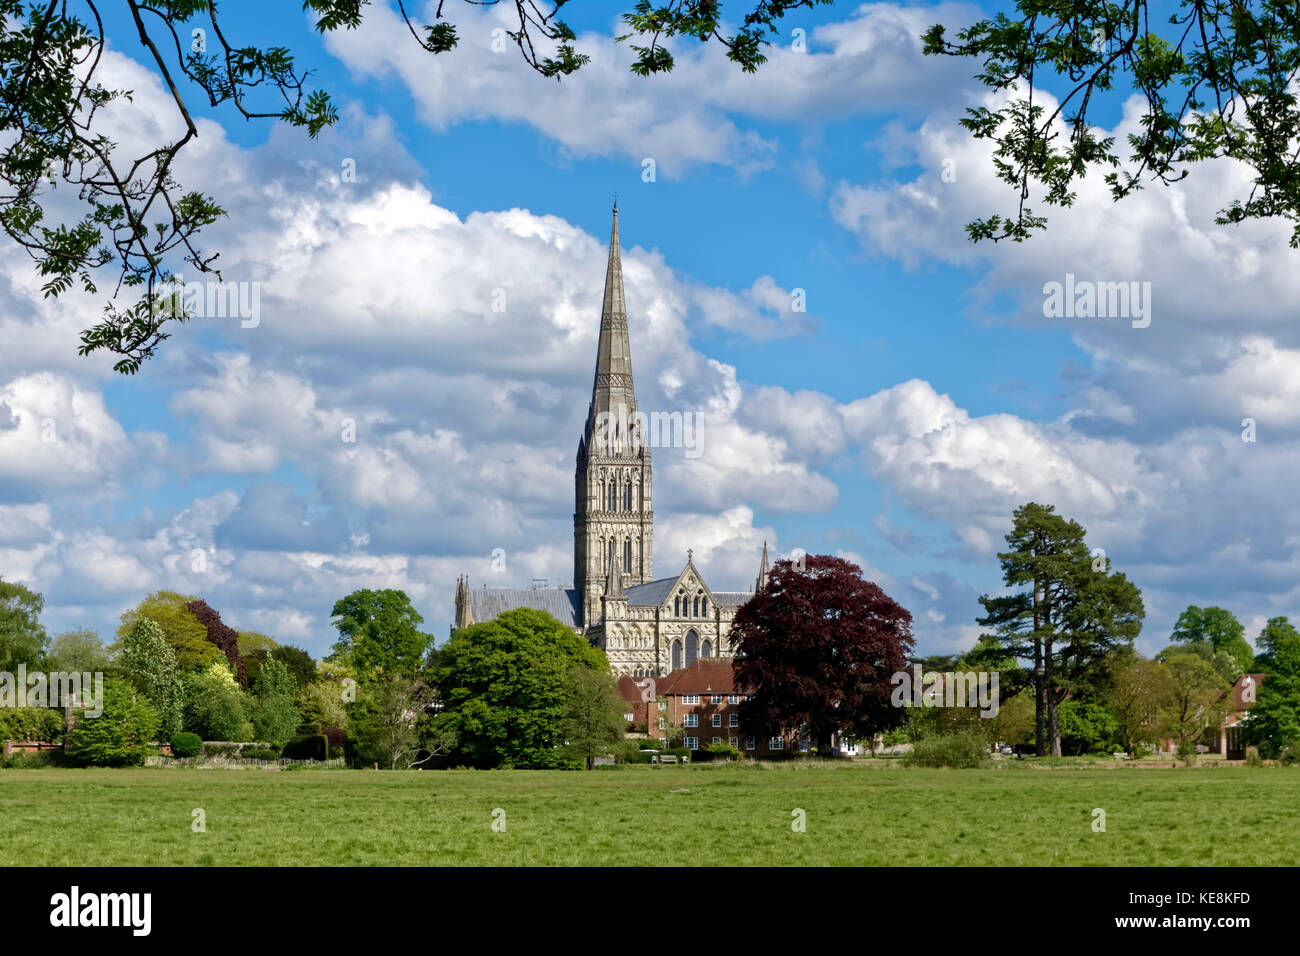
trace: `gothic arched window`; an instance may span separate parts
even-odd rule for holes
[[[631,573],[632,569],[632,544],[630,538],[625,540],[624,545],[624,552],[623,557],[624,565],[623,572]]]
[[[615,511],[617,507],[617,484],[612,478],[608,486],[607,501],[607,509],[611,511]]]
[[[695,617],[699,617],[699,598],[697,597],[693,599],[693,607],[691,616]]]
[[[671,649],[671,665],[674,670],[679,669],[682,665],[682,645],[679,640],[675,640],[672,644]]]
[[[707,617],[708,613],[708,605],[707,598],[701,598],[701,611],[702,615]]]
[[[612,538],[607,542],[606,555],[606,571],[612,569],[614,560],[614,541]]]
[[[703,642],[701,648],[701,656],[705,658],[709,658],[713,656],[712,645],[710,641],[706,639]]]
[[[696,660],[698,653],[698,636],[694,630],[690,630],[686,635],[685,656],[685,666],[690,667]]]
[[[632,484],[630,480],[625,484],[624,491],[624,511],[631,511],[633,507],[632,498]]]

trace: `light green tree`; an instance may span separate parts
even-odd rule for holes
[[[187,675],[184,680],[185,692],[184,727],[205,740],[218,741],[245,742],[253,739],[253,726],[247,715],[250,706],[224,658],[211,664],[203,671]]]
[[[49,637],[38,620],[43,607],[43,597],[20,584],[0,580],[0,671],[16,672],[19,664],[36,667],[42,663]]]
[[[609,748],[623,738],[627,721],[624,716],[627,708],[614,680],[608,671],[579,666],[571,668],[567,679],[566,702],[562,728],[566,748],[571,755],[582,760],[588,769],[592,768],[595,757],[609,752]]]
[[[481,767],[576,768],[583,765],[564,749],[563,727],[569,698],[569,672],[574,666],[609,671],[606,656],[569,627],[543,611],[516,608],[490,621],[457,630],[443,648],[438,683],[444,710],[436,716],[438,725],[457,739],[457,752],[467,761]]]
[[[73,725],[68,737],[68,752],[73,760],[87,765],[110,766],[141,766],[151,751],[149,744],[156,737],[159,727],[159,718],[143,693],[136,690],[128,681],[116,678],[107,678],[104,685],[103,713],[96,717],[88,717],[85,712],[75,713]]]
[[[186,606],[196,597],[163,590],[152,594],[135,607],[123,613],[117,633],[120,639],[128,633],[142,617],[150,619],[160,628],[165,639],[175,654],[177,665],[182,674],[203,670],[216,661],[227,659],[220,649],[208,640],[207,629]]]
[[[1202,608],[1192,604],[1181,614],[1171,635],[1171,652],[1176,653],[1179,648],[1192,649],[1207,659],[1230,683],[1253,666],[1254,654],[1244,635],[1244,627],[1230,611],[1217,607]],[[1226,655],[1230,663],[1225,668],[1218,657],[1221,653]]]
[[[130,631],[122,638],[117,663],[122,672],[150,703],[159,719],[159,729],[166,740],[182,729],[184,701],[184,692],[174,653],[166,641],[159,626],[149,618],[137,618]]]
[[[256,738],[281,748],[292,738],[300,722],[300,716],[295,703],[297,684],[283,663],[273,655],[262,663],[253,691],[251,706],[251,720]]]
[[[1165,663],[1170,680],[1171,690],[1161,714],[1161,729],[1176,742],[1179,754],[1191,760],[1195,752],[1195,744],[1210,727],[1218,727],[1234,705],[1229,692],[1231,685],[1212,668],[1200,655],[1190,652],[1170,656]]]
[[[1114,655],[1109,666],[1111,681],[1105,698],[1117,716],[1126,751],[1132,753],[1142,744],[1155,741],[1161,728],[1160,717],[1162,711],[1170,705],[1173,689],[1168,668],[1160,661],[1144,658],[1130,650]]]
[[[329,660],[351,666],[362,682],[380,673],[414,676],[421,667],[433,643],[432,636],[419,630],[423,619],[413,607],[408,596],[398,589],[374,590],[361,589],[336,602],[331,613],[339,636]]]
[[[111,661],[108,649],[94,630],[83,628],[62,633],[55,637],[50,647],[49,655],[52,669],[68,672],[104,672],[110,667]]]

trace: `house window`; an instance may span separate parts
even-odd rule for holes
[[[661,717],[658,720],[658,727],[661,731],[665,729],[665,718]]]
[[[738,743],[738,738],[734,736],[728,738],[729,746],[737,749]]]
[[[630,712],[624,714],[624,720],[631,723],[634,719],[634,714]]]
[[[659,711],[666,711],[666,701],[658,701],[657,704]]]
[[[723,695],[715,694],[711,695],[710,702],[715,705],[723,703]]]
[[[755,749],[755,738],[752,736],[747,736],[745,739],[745,749],[751,751]]]
[[[727,695],[727,704],[740,704],[740,695]]]
[[[738,714],[734,713],[729,715],[729,719],[728,726],[733,728],[738,727]]]
[[[685,743],[687,748],[693,751],[698,749],[698,737],[685,737]]]
[[[784,742],[783,738],[778,736],[770,738],[768,746],[768,749],[772,751],[784,750]]]
[[[683,726],[688,727],[698,727],[698,714],[684,714]]]
[[[716,714],[716,713],[712,715],[711,724],[714,727],[721,727],[722,725],[721,714]]]
[[[683,695],[683,704],[690,705],[697,705],[700,703],[700,699],[699,695]]]
[[[711,742],[714,746],[721,743],[721,738],[716,736],[711,738]]]

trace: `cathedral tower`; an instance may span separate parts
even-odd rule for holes
[[[614,562],[620,586],[635,586],[652,580],[652,521],[651,454],[643,439],[643,426],[639,423],[633,381],[616,208],[615,204],[592,395],[587,421],[576,455],[576,503],[574,521],[574,585],[582,605],[581,612],[584,628],[599,624],[603,616],[601,599]]]

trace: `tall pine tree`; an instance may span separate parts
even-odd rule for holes
[[[1144,611],[1139,589],[1119,573],[1110,573],[1105,556],[1090,556],[1082,526],[1055,513],[1053,506],[1029,502],[1014,511],[1012,531],[1005,536],[1010,550],[998,554],[1006,587],[1020,589],[1003,596],[979,598],[986,614],[977,623],[994,630],[981,638],[986,651],[1001,650],[1031,662],[1035,700],[1035,734],[1037,755],[1061,755],[1058,705],[1069,696],[1091,688],[1103,676],[1106,657],[1119,646],[1130,645],[1139,632]]]

